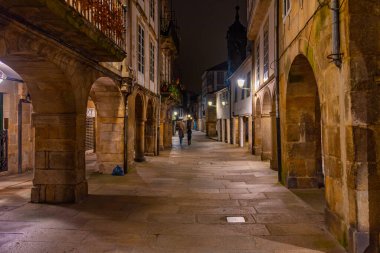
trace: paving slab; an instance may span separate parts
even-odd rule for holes
[[[323,191],[298,191],[293,193],[277,182],[277,172],[270,170],[269,163],[257,161],[246,149],[207,139],[203,133],[193,132],[193,144],[180,146],[177,138],[173,138],[173,149],[161,152],[160,157],[147,157],[147,161],[137,164],[124,178],[98,174],[93,170],[94,156],[89,156],[88,169],[89,196],[81,204],[45,205],[29,203],[32,173],[0,177],[0,252],[92,252],[165,253],[317,253],[325,252],[340,253],[346,252],[328,232],[325,227],[324,214]],[[245,223],[227,223],[227,217],[245,217]]]

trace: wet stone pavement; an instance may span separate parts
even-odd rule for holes
[[[345,252],[324,228],[323,208],[313,208],[277,182],[276,172],[269,169],[268,163],[253,161],[253,157],[242,149],[208,139],[202,134],[195,132],[193,145],[180,147],[175,137],[173,150],[162,152],[159,157],[148,157],[147,162],[139,164],[126,177],[115,177],[93,173],[89,175],[89,196],[82,204],[46,205],[28,203],[31,184],[31,175],[0,177],[0,252],[130,252],[135,253],[156,252],[169,253],[173,252],[194,253],[308,253],[327,252],[336,253]],[[244,217],[245,223],[227,223],[226,217]]]

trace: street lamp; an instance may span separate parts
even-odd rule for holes
[[[226,105],[226,101],[222,101],[222,105],[225,106]]]
[[[213,105],[212,101],[208,101],[208,105],[211,106]]]
[[[173,114],[175,115],[173,116],[177,116],[178,114],[178,112],[176,110]]]
[[[237,82],[239,87],[242,88],[243,88],[245,84],[245,80],[243,79],[238,79]]]

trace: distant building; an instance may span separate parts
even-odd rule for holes
[[[251,79],[252,61],[249,56],[231,76],[229,80],[231,89],[231,105],[232,113],[231,117],[232,121],[232,143],[241,147],[245,147],[249,150],[252,151],[252,106],[252,77]],[[238,82],[242,82],[244,84],[242,88],[238,84]]]
[[[206,136],[212,137],[217,136],[216,121],[216,101],[215,92],[226,87],[227,68],[228,66],[226,61],[215,66],[210,68],[203,73],[202,78],[202,102],[201,106],[202,114],[200,118],[199,123],[197,123],[201,125],[201,131],[206,132]]]
[[[230,112],[230,107],[231,105],[230,100],[230,96],[228,87],[226,87],[216,92],[215,91],[216,97],[216,102],[217,118],[218,140],[222,142],[229,143],[230,143],[230,117],[231,119]]]

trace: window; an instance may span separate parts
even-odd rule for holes
[[[214,90],[214,72],[208,72],[207,75],[207,88],[208,86],[207,91],[209,92],[213,92]]]
[[[260,85],[260,39],[258,39],[257,42],[256,51],[255,49],[256,55],[256,81],[255,84],[257,89]]]
[[[150,0],[150,16],[154,22],[155,19],[155,0]]]
[[[292,1],[288,0],[283,0],[283,18],[284,18],[289,14],[291,6],[290,2]]]
[[[154,82],[155,78],[155,47],[153,43],[151,41],[150,44],[150,70],[149,72],[150,80]]]
[[[140,73],[144,73],[145,69],[145,53],[144,55],[145,49],[144,45],[145,41],[145,37],[144,30],[141,25],[138,25],[138,63],[138,70]]]
[[[264,81],[268,80],[269,76],[269,21],[267,21],[264,27],[264,62],[263,71],[264,69],[263,77]]]
[[[247,79],[246,77],[247,83],[247,92],[246,94],[248,98],[251,94],[251,73],[250,71],[247,75]]]
[[[217,72],[217,84],[224,84],[224,80],[225,82],[224,77],[224,72]]]
[[[236,103],[237,102],[237,98],[238,88],[236,84],[235,83],[234,90],[234,102]]]
[[[245,84],[241,89],[241,99],[242,101],[245,97]]]

